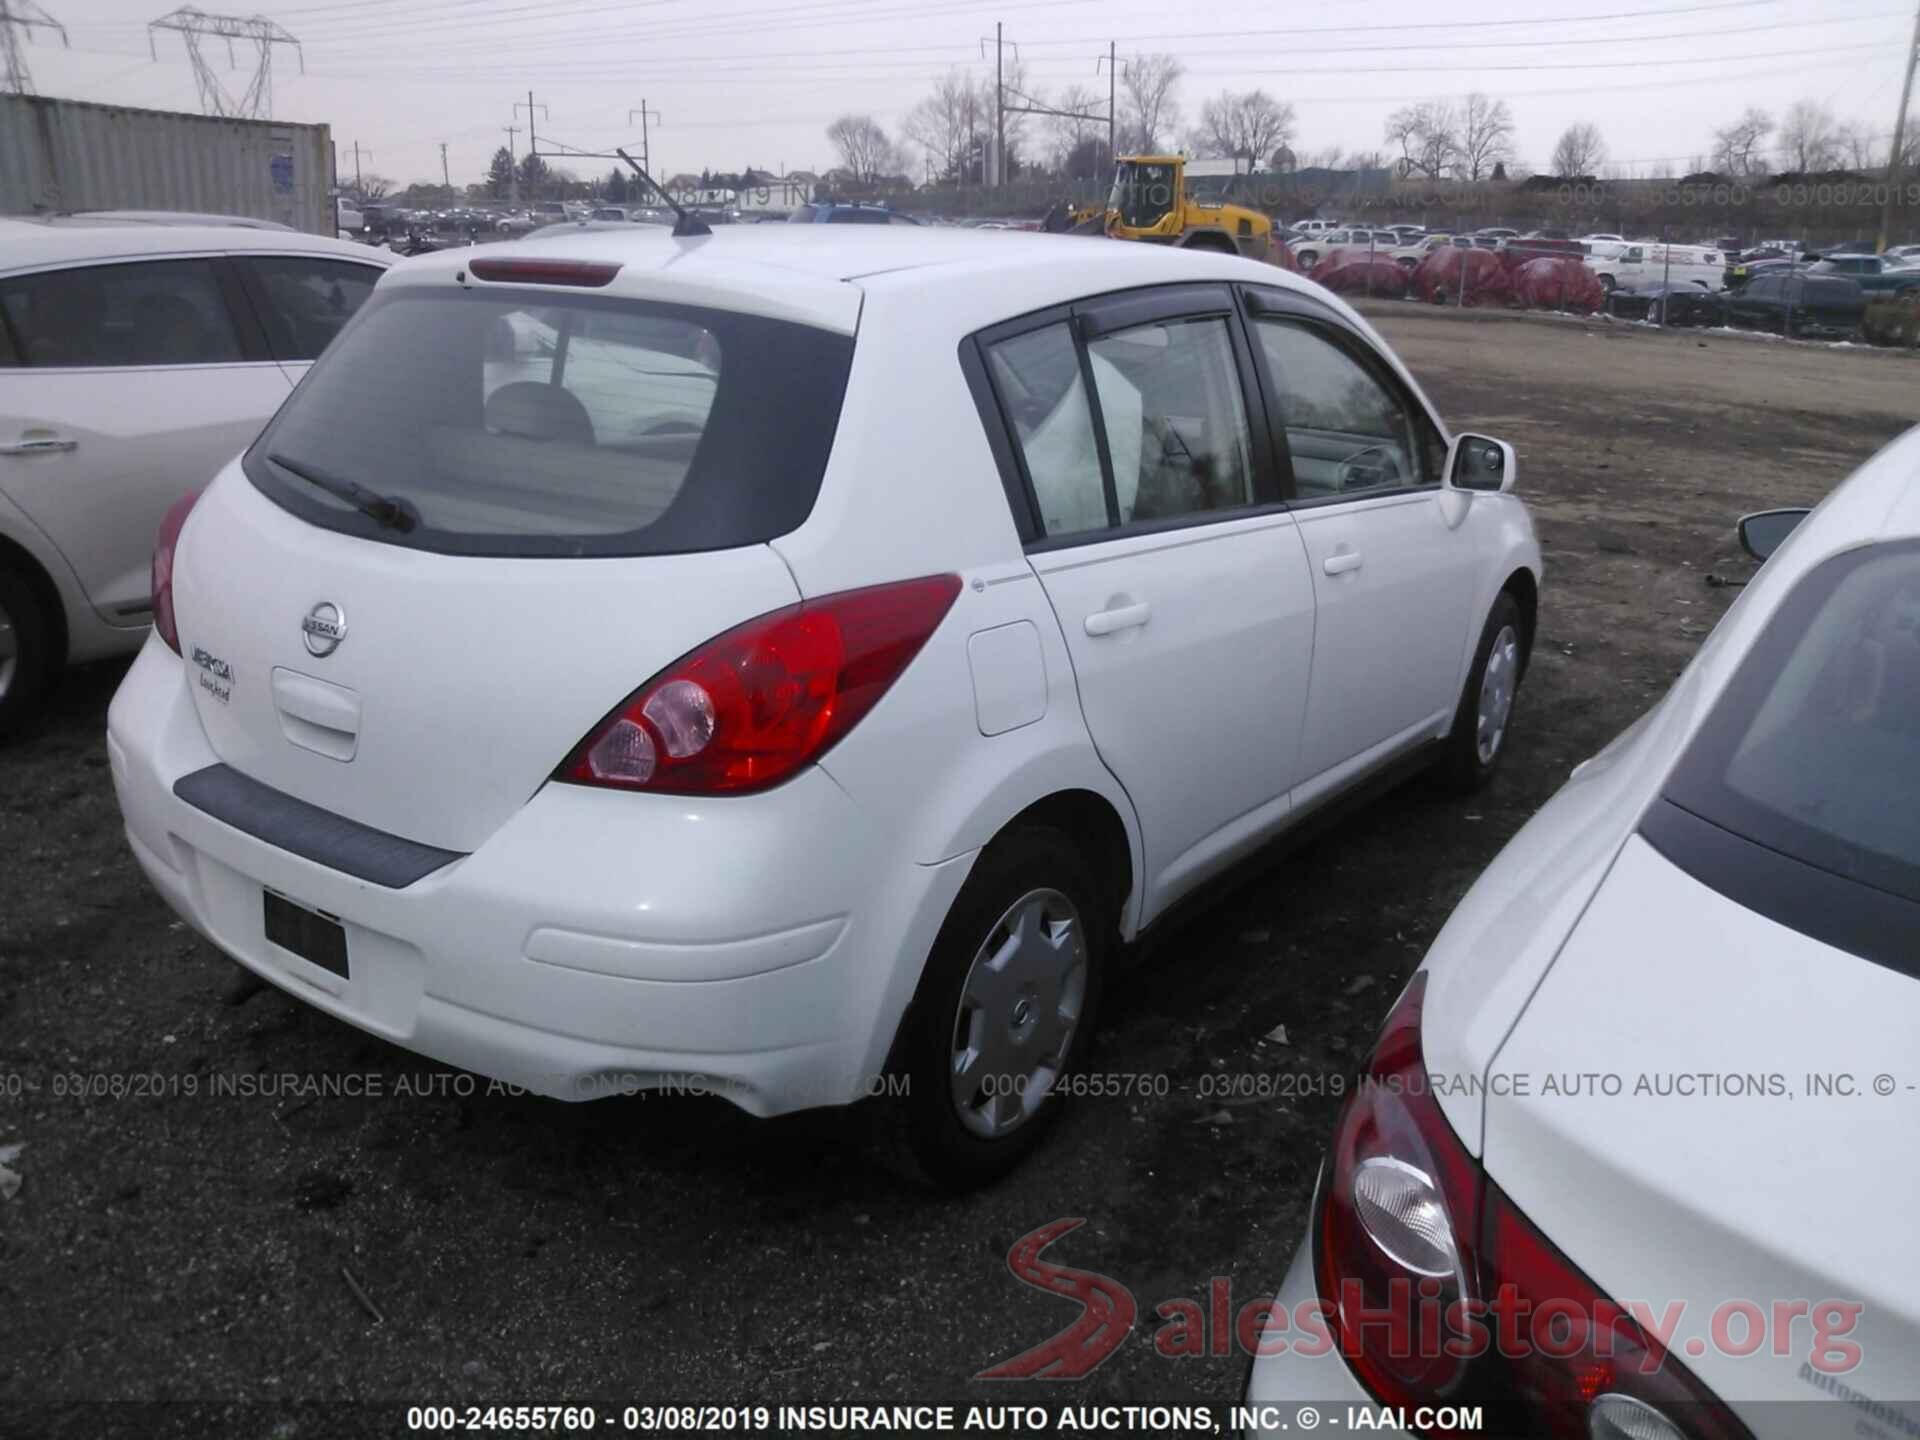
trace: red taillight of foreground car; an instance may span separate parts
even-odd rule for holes
[[[1357,1375],[1384,1403],[1415,1406],[1458,1393],[1469,1363],[1459,1351],[1461,1306],[1478,1300],[1476,1245],[1482,1177],[1477,1164],[1456,1138],[1432,1093],[1421,1047],[1420,1029],[1426,974],[1415,975],[1382,1028],[1366,1077],[1345,1105],[1336,1128],[1318,1222],[1317,1277],[1334,1334]]]
[[[1744,1440],[1746,1429],[1621,1307],[1606,1296],[1515,1208],[1462,1145],[1438,1105],[1424,1059],[1420,1033],[1426,974],[1416,974],[1382,1028],[1367,1076],[1344,1106],[1335,1133],[1317,1221],[1315,1267],[1319,1291],[1337,1348],[1375,1397],[1390,1406],[1482,1405],[1489,1431],[1586,1440]]]
[[[194,492],[179,499],[165,512],[157,535],[151,563],[151,604],[154,628],[162,640],[177,654],[181,653],[173,601],[173,577],[176,549],[182,529],[201,492]]]
[[[595,728],[558,769],[555,779],[587,785],[674,794],[734,794],[763,789],[779,783],[826,752],[867,713],[905,669],[945,616],[962,586],[957,575],[940,575],[828,595],[758,617],[708,642],[651,679]]]

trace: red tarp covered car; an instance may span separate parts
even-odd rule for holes
[[[1465,304],[1472,305],[1507,299],[1510,289],[1509,275],[1499,257],[1490,250],[1444,247],[1425,257],[1414,271],[1410,288],[1420,299],[1436,303],[1461,304],[1462,266],[1465,274]]]
[[[1512,277],[1512,298],[1514,303],[1531,308],[1544,308],[1592,314],[1606,303],[1606,293],[1597,276],[1579,260],[1569,257],[1554,256],[1529,259],[1515,270]]]
[[[1377,253],[1371,260],[1365,251],[1346,249],[1336,251],[1319,261],[1310,272],[1309,278],[1338,293],[1398,298],[1406,293],[1409,273],[1395,262]]]

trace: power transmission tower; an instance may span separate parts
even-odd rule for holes
[[[451,189],[450,174],[448,162],[448,142],[440,142],[439,147],[443,164],[443,184],[447,189]]]
[[[4,88],[7,92],[24,95],[33,93],[31,80],[21,47],[21,38],[23,31],[31,39],[30,31],[36,27],[53,29],[59,32],[63,45],[70,47],[70,41],[63,26],[30,0],[0,0],[0,60],[4,60]]]
[[[272,116],[272,52],[275,45],[291,45],[296,51],[304,74],[304,55],[298,39],[280,25],[264,18],[215,15],[186,6],[149,23],[150,52],[158,59],[153,31],[170,30],[182,33],[193,69],[204,114],[264,120]],[[208,38],[226,40],[231,68],[238,68],[233,43],[236,39],[252,43],[257,50],[253,77],[244,95],[237,101],[229,94],[203,53],[202,42]]]

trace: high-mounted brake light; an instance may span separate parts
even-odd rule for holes
[[[1461,1144],[1435,1099],[1420,1038],[1427,975],[1416,974],[1383,1026],[1365,1081],[1350,1095],[1337,1124],[1316,1227],[1315,1272],[1331,1333],[1356,1374],[1380,1401],[1396,1408],[1480,1403],[1489,1431],[1573,1440],[1751,1440],[1745,1427],[1621,1306],[1606,1296],[1511,1203]]]
[[[621,268],[619,263],[523,258],[480,258],[470,262],[466,268],[474,278],[491,282],[533,284],[595,288],[604,287],[613,280]]]
[[[154,628],[162,640],[177,654],[181,653],[174,608],[172,582],[178,541],[187,518],[203,492],[197,491],[180,498],[165,512],[157,534],[151,564],[151,604]]]
[[[631,695],[587,736],[556,772],[554,779],[585,785],[678,794],[742,794],[776,785],[829,750],[879,701],[940,624],[961,589],[959,576],[948,574],[842,592],[771,612],[726,632],[674,663]]]

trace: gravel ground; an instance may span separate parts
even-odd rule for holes
[[[110,1414],[79,1401],[192,1401],[272,1408],[160,1412],[139,1433],[302,1435],[397,1432],[407,1403],[978,1401],[996,1404],[1232,1401],[1245,1375],[1241,1356],[1165,1359],[1151,1341],[1160,1301],[1207,1298],[1212,1277],[1229,1277],[1235,1308],[1275,1285],[1298,1239],[1334,1101],[1312,1094],[1316,1078],[1354,1068],[1387,1004],[1476,872],[1568,773],[1666,687],[1727,604],[1706,573],[1748,574],[1731,531],[1739,512],[1815,500],[1917,416],[1920,362],[1890,354],[1384,304],[1368,309],[1452,423],[1511,438],[1548,556],[1539,637],[1502,777],[1472,802],[1447,799],[1417,779],[1297,849],[1253,868],[1214,904],[1171,928],[1112,990],[1094,1068],[1141,1077],[1146,1094],[1076,1102],[1038,1159],[995,1189],[957,1201],[928,1196],[873,1158],[859,1113],[752,1122],[717,1101],[634,1099],[575,1106],[462,1091],[470,1082],[269,991],[238,985],[239,970],[177,923],[144,883],[122,840],[102,742],[114,665],[70,675],[40,736],[0,753],[0,1146],[19,1142],[20,1189],[0,1205],[0,1434],[102,1434]],[[1052,1335],[1076,1312],[1008,1274],[1015,1240],[1063,1216],[1086,1219],[1048,1258],[1115,1277],[1139,1300],[1140,1324],[1107,1364],[1077,1385],[994,1385],[970,1377]],[[207,1095],[284,1076],[357,1078],[377,1096]],[[1224,1105],[1209,1090],[1225,1075],[1308,1093]],[[123,1076],[123,1094],[80,1099],[58,1093],[63,1075]],[[348,1402],[374,1409],[289,1411],[290,1402]]]

